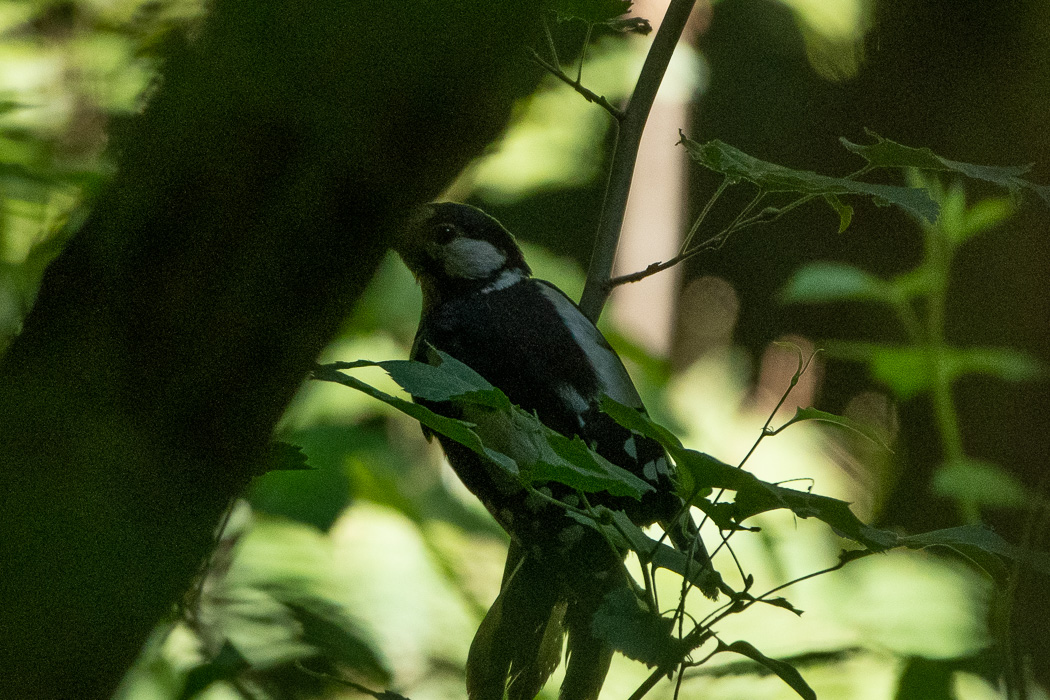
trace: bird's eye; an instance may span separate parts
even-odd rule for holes
[[[457,231],[456,227],[450,224],[440,224],[435,228],[434,235],[434,239],[438,244],[443,245],[447,244],[453,240],[457,235]]]

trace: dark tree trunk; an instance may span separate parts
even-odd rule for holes
[[[502,128],[511,103],[536,77],[521,48],[530,39],[541,3],[524,0],[508,3],[314,0],[273,1],[219,0],[199,41],[170,58],[160,90],[121,141],[120,172],[48,273],[26,326],[0,365],[0,670],[0,698],[104,698],[111,694],[153,625],[171,609],[209,551],[212,533],[226,505],[248,482],[265,451],[274,424],[311,365],[363,289],[406,208],[429,199]]]

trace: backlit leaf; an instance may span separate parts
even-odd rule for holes
[[[826,195],[862,195],[872,197],[877,204],[893,204],[916,216],[931,222],[937,220],[938,206],[924,189],[868,183],[844,178],[831,177],[807,171],[797,170],[760,160],[718,140],[713,140],[703,144],[690,140],[683,135],[680,141],[686,148],[692,158],[706,167],[734,179],[748,180],[768,192],[791,192],[822,197]]]

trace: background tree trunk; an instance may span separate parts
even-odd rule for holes
[[[515,96],[526,92],[538,76],[519,49],[532,38],[540,2],[503,3],[396,1],[362,4],[337,0],[219,1],[195,44],[172,51],[159,91],[120,141],[119,173],[49,271],[23,331],[0,364],[0,592],[0,697],[104,698],[111,694],[154,624],[171,608],[207,555],[218,519],[264,458],[273,426],[311,365],[369,279],[405,209],[429,199],[500,130]]]

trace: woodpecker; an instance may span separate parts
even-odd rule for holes
[[[550,283],[535,279],[514,237],[495,219],[473,206],[456,203],[427,205],[414,217],[395,248],[422,288],[423,308],[411,358],[422,362],[433,361],[435,347],[470,367],[525,411],[534,412],[545,425],[566,436],[580,438],[597,454],[637,475],[654,487],[640,500],[603,493],[588,494],[588,503],[623,510],[634,523],[644,527],[659,522],[675,545],[709,568],[706,551],[672,481],[673,469],[661,445],[620,425],[599,409],[603,395],[644,412],[644,406],[620,358],[599,331],[568,296]],[[614,651],[593,633],[592,619],[605,595],[627,583],[622,564],[625,552],[614,552],[600,533],[566,516],[565,509],[523,488],[509,487],[478,454],[439,434],[439,442],[457,475],[510,535],[511,541],[500,594],[483,621],[471,646],[466,670],[469,700],[529,700],[534,698],[560,661],[563,638],[567,632],[567,667],[560,700],[597,700]],[[579,507],[582,503],[570,487],[552,482],[539,486],[543,495]],[[454,406],[417,400],[450,417],[463,418]]]

